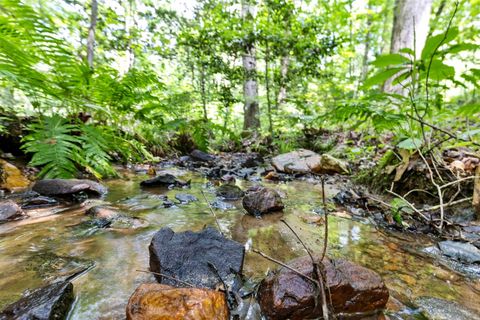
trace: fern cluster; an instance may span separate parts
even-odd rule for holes
[[[30,165],[42,167],[39,176],[45,178],[72,178],[78,175],[79,170],[84,170],[98,178],[116,175],[115,169],[110,164],[111,157],[108,153],[112,148],[104,132],[92,125],[82,124],[72,124],[58,115],[50,117],[46,117],[28,127],[29,134],[24,137],[24,142],[23,149],[27,152],[33,154]]]

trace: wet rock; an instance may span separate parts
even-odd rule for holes
[[[415,301],[419,308],[421,313],[429,319],[434,320],[480,320],[480,314],[466,308],[455,302],[437,298],[431,297],[421,297]]]
[[[154,178],[146,180],[141,182],[140,185],[146,187],[162,187],[160,186],[167,187],[173,186],[176,187],[182,187],[190,185],[190,181],[186,182],[181,180],[177,178],[174,175],[166,173],[165,174],[161,174]]]
[[[229,184],[224,184],[220,186],[219,186],[216,191],[216,195],[225,199],[226,200],[237,200],[243,197],[245,194],[242,189],[235,185]]]
[[[86,214],[92,216],[93,218],[111,220],[118,217],[120,213],[115,208],[107,206],[100,205],[98,206],[94,206],[90,208],[86,211]]]
[[[219,200],[216,200],[212,202],[209,204],[213,207],[212,208],[218,209],[223,211],[233,209],[236,207],[230,203]]]
[[[170,228],[163,228],[155,234],[149,246],[150,258],[150,270],[154,272],[161,273],[192,284],[201,287],[214,288],[220,281],[219,277],[209,264],[212,264],[217,269],[220,276],[223,279],[232,273],[241,273],[244,256],[244,245],[226,238],[215,229],[209,227],[199,232],[195,232],[189,231],[178,233],[173,232]],[[173,280],[165,278],[159,275],[154,275],[160,283],[172,285],[183,286]]]
[[[389,297],[388,291],[381,277],[375,272],[345,260],[330,260],[326,258],[323,263],[325,270],[327,285],[331,295],[332,304],[336,314],[342,317],[353,316],[360,317],[378,312],[384,309]],[[270,319],[304,319],[317,318],[322,316],[321,306],[315,307],[315,287],[310,281],[283,267],[277,273],[271,273],[261,283],[258,292],[259,302],[265,315]],[[311,277],[313,276],[313,270],[310,258],[306,256],[292,261],[288,265],[302,273]]]
[[[179,193],[175,195],[175,199],[176,199],[182,204],[189,204],[187,203],[198,201],[198,200],[194,195],[183,193]]]
[[[146,227],[150,224],[149,223],[143,219],[136,217],[130,217],[122,215],[120,215],[120,216],[112,220],[108,227],[111,229],[137,229]]]
[[[58,204],[58,202],[56,199],[44,196],[36,196],[32,197],[26,198],[21,201],[21,205],[22,209],[26,209],[39,208],[54,206]]]
[[[195,161],[206,162],[210,162],[215,161],[216,157],[212,155],[196,149],[190,153],[190,157]]]
[[[267,188],[260,188],[259,191],[249,193],[244,197],[242,202],[243,206],[248,213],[256,216],[267,213],[271,212],[280,211],[284,209],[284,205],[279,194],[275,190]]]
[[[465,243],[456,241],[446,240],[448,241],[443,241],[438,243],[438,245],[443,254],[456,260],[468,263],[476,263],[480,262],[480,249],[469,243]]]
[[[10,200],[3,200],[5,201],[0,201],[0,223],[4,222],[18,218],[23,215],[23,211],[22,210],[14,201]]]
[[[30,184],[30,182],[18,168],[10,163],[0,158],[0,189],[4,189],[8,191],[13,192],[21,191],[27,189]]]
[[[169,208],[175,205],[176,204],[172,201],[168,199],[164,199],[162,204],[164,208]]]
[[[322,154],[320,158],[320,163],[318,168],[315,172],[333,174],[331,173],[347,174],[350,172],[349,171],[347,163],[328,154]]]
[[[42,249],[30,256],[29,259],[24,262],[22,266],[23,271],[36,274],[34,275],[49,283],[71,279],[77,275],[93,267],[96,264],[92,261],[73,256],[62,256],[48,250]]]
[[[320,165],[320,155],[312,151],[304,149],[300,149],[295,151],[294,151],[276,156],[277,157],[272,158],[272,164],[276,170],[283,172],[290,173],[299,173],[318,172]]]
[[[320,155],[312,151],[304,149],[300,149],[284,154],[282,154],[272,158],[272,164],[277,171],[288,173],[298,173],[303,174],[311,172],[316,173],[326,173],[330,174],[334,173],[347,174],[349,173],[348,166],[345,162],[334,157],[328,154],[324,154]]]
[[[166,285],[158,284],[141,284],[135,291],[129,300],[127,307],[127,320],[147,320],[152,319],[175,320],[225,320],[229,319],[229,313],[223,292],[205,289],[195,288],[177,288]]]
[[[28,319],[43,320],[66,319],[71,306],[74,300],[73,286],[71,282],[67,281],[61,281],[38,289],[5,308],[0,314],[0,319]]]
[[[263,163],[263,159],[261,155],[257,153],[251,153],[246,156],[246,157],[239,161],[240,166],[244,168],[251,168],[256,167],[262,164]]]
[[[83,179],[43,179],[45,180],[40,180],[35,183],[32,190],[42,195],[49,196],[64,196],[76,194],[81,192],[97,196],[101,196],[107,193],[107,188],[101,184],[91,180]]]

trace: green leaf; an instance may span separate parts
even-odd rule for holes
[[[471,104],[467,104],[462,106],[457,110],[457,114],[465,116],[472,116],[478,113],[480,113],[480,103],[475,103]]]
[[[418,148],[422,145],[422,140],[418,138],[409,138],[402,141],[398,144],[397,145],[398,148],[409,150],[414,150]]]
[[[477,50],[480,46],[475,44],[469,43],[460,43],[452,46],[447,49],[442,51],[442,54],[450,54],[457,53],[463,51],[470,51]]]
[[[458,34],[459,33],[458,28],[454,27],[453,27],[448,30],[448,32],[428,37],[425,43],[425,45],[422,51],[421,58],[424,60],[426,60],[431,59],[430,58],[437,48],[453,40]]]
[[[377,57],[376,60],[372,62],[372,65],[379,67],[384,67],[392,65],[400,65],[404,64],[411,63],[411,60],[404,56],[400,54],[385,54],[387,55],[382,55]]]
[[[455,71],[454,67],[446,65],[441,61],[438,59],[434,59],[431,64],[429,77],[430,79],[438,81],[448,79],[452,79],[455,75]],[[421,74],[421,78],[425,78],[426,76],[426,72]]]
[[[364,82],[364,86],[367,87],[374,86],[372,85],[382,84],[387,80],[399,72],[405,69],[406,68],[392,68],[380,72],[373,76],[369,78]]]

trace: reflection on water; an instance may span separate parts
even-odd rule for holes
[[[154,282],[152,275],[136,271],[148,269],[148,245],[155,231],[162,227],[170,227],[177,231],[202,229],[206,225],[216,225],[201,192],[202,189],[210,202],[214,199],[214,188],[208,185],[206,180],[197,175],[174,169],[174,174],[182,175],[185,180],[192,179],[192,188],[181,190],[154,189],[141,190],[138,183],[143,177],[133,177],[128,180],[114,180],[107,183],[110,191],[105,200],[130,215],[143,218],[150,223],[147,228],[132,230],[97,230],[93,232],[83,232],[81,223],[89,219],[84,213],[85,209],[81,207],[45,217],[45,213],[25,221],[0,225],[0,308],[18,299],[24,290],[38,287],[57,276],[72,274],[79,266],[95,263],[95,267],[74,281],[77,300],[70,319],[122,319],[129,296],[141,282]],[[419,248],[428,244],[428,240],[417,237],[388,235],[365,223],[330,216],[329,221],[329,256],[334,257],[344,257],[379,272],[384,278],[392,294],[398,299],[406,303],[424,295],[453,300],[480,312],[479,280],[468,280],[417,254]],[[305,223],[315,214],[313,210],[321,206],[320,187],[306,182],[295,181],[287,184],[271,185],[284,194],[286,207],[284,214],[271,214],[260,220],[244,214],[239,201],[234,203],[237,209],[216,212],[224,233],[242,243],[249,242],[252,247],[280,260],[286,261],[306,253],[291,232],[279,219],[285,219],[313,251],[321,252],[323,242],[323,226]],[[278,266],[248,251],[245,261],[244,273],[258,280],[269,270]],[[201,201],[169,208],[163,208],[163,194],[173,201],[177,192],[191,193]],[[336,191],[335,186],[328,186],[327,194],[330,198]],[[249,184],[242,181],[241,186],[245,189]]]

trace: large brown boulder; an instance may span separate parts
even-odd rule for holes
[[[0,189],[5,189],[11,192],[21,191],[27,188],[30,184],[30,182],[23,174],[19,169],[10,163],[0,158]]]
[[[218,230],[209,227],[199,232],[195,232],[189,231],[176,233],[169,228],[163,228],[155,234],[149,247],[150,257],[150,270],[157,273],[155,276],[160,283],[178,286],[183,286],[183,284],[171,279],[174,278],[192,284],[199,287],[214,288],[221,282],[220,276],[224,280],[231,274],[238,274],[242,272],[245,248],[242,244],[224,237]]]
[[[354,317],[361,318],[383,310],[389,298],[389,293],[381,277],[373,271],[345,260],[331,260],[324,258],[323,265],[325,270],[327,286],[331,295],[331,300],[334,313],[340,318]],[[314,283],[283,267],[278,272],[269,274],[262,282],[258,292],[259,302],[265,315],[270,319],[309,319],[321,317],[322,313],[320,306],[315,307],[315,288]],[[310,258],[306,256],[292,261],[288,265],[306,275],[313,277],[313,270]]]
[[[173,320],[225,320],[229,319],[229,313],[224,294],[221,292],[207,289],[193,288],[177,288],[166,285],[158,284],[141,284],[135,291],[129,300],[126,311],[127,320],[148,320],[152,319]]]
[[[22,210],[16,203],[11,200],[3,200],[5,201],[0,201],[0,223],[15,219],[22,216],[23,215],[23,211]]]
[[[244,197],[242,201],[243,206],[248,213],[257,216],[267,213],[271,212],[280,211],[284,209],[284,205],[279,194],[275,190],[267,188],[261,188],[257,191],[251,192]]]

